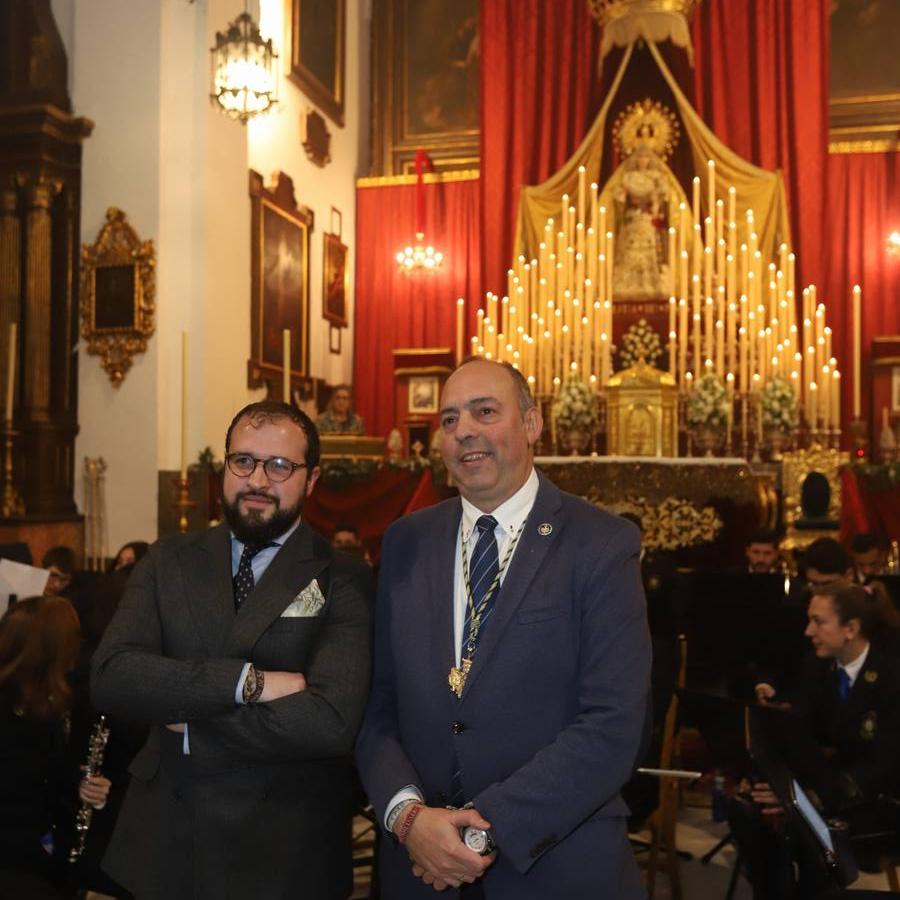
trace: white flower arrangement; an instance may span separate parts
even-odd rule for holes
[[[687,409],[687,421],[689,426],[693,428],[706,428],[719,429],[725,427],[729,412],[729,403],[726,389],[721,379],[715,374],[707,373],[698,380],[688,396]]]
[[[576,377],[572,377],[565,382],[559,391],[553,403],[553,411],[557,428],[566,431],[582,430],[592,434],[596,432],[599,422],[596,399],[589,387]]]
[[[620,360],[623,368],[631,367],[637,364],[642,357],[648,365],[654,365],[656,360],[662,353],[662,348],[659,336],[655,330],[649,326],[645,319],[641,318],[637,323],[630,326],[623,336]]]
[[[798,419],[798,408],[796,391],[790,381],[781,375],[775,375],[766,382],[761,394],[762,418],[764,428],[776,430],[785,433],[791,433],[797,425]]]

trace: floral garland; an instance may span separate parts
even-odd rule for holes
[[[656,331],[648,325],[645,319],[641,318],[637,323],[630,326],[623,336],[620,359],[623,369],[636,365],[641,358],[649,365],[654,365],[656,360],[662,353],[660,338]]]
[[[584,430],[594,433],[599,425],[599,417],[597,409],[596,399],[590,389],[576,376],[567,380],[558,393],[553,404],[553,412],[557,428],[565,431],[576,430]]]
[[[776,375],[767,381],[761,393],[762,415],[762,420],[764,428],[776,430],[785,433],[789,433],[795,429],[798,419],[798,412],[796,391],[790,381],[780,375]]]
[[[729,411],[729,403],[725,386],[716,374],[709,373],[702,376],[695,385],[688,396],[687,409],[687,420],[689,427],[698,428],[706,427],[716,429],[724,428],[727,422]]]

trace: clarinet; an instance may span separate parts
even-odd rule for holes
[[[89,742],[87,758],[81,769],[86,777],[92,776],[98,773],[103,763],[104,755],[110,732],[110,728],[106,724],[106,716],[102,714],[93,727]],[[76,863],[84,852],[87,835],[91,825],[94,808],[89,804],[81,802],[75,822],[76,841],[69,854],[69,863]]]

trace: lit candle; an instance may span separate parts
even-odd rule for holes
[[[692,181],[692,206],[693,224],[696,225],[700,222],[700,180],[699,176],[695,176]]]
[[[579,224],[584,223],[586,219],[586,209],[585,205],[586,197],[586,168],[582,165],[578,167],[578,171],[577,220]]]
[[[14,391],[16,367],[17,343],[17,322],[11,322],[9,328],[9,333],[7,363],[6,400],[5,415],[7,426],[11,427],[13,419],[14,405]]]
[[[283,403],[291,403],[291,392],[290,388],[291,378],[291,333],[289,329],[283,329]]]
[[[809,397],[807,418],[809,427],[813,431],[817,430],[817,394],[818,390],[816,382],[814,381],[809,383]]]
[[[852,292],[853,346],[853,413],[854,419],[859,420],[861,416],[861,289],[859,285],[855,285]]]
[[[839,371],[835,369],[832,373],[832,426],[836,431],[840,431],[841,411],[841,376]]]
[[[182,387],[181,410],[181,458],[180,473],[182,481],[187,479],[187,440],[188,422],[187,418],[188,402],[188,334],[185,330],[182,334]]]
[[[676,371],[676,310],[677,302],[675,296],[669,296],[669,372],[674,378]]]
[[[730,447],[732,436],[732,429],[734,409],[734,373],[728,372],[726,376],[726,390],[728,403],[727,410],[726,429],[727,427],[726,442],[727,446]]]
[[[465,300],[461,296],[457,301],[456,334],[456,349],[457,363],[461,362],[464,354],[464,318]]]

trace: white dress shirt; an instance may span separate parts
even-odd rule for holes
[[[849,682],[851,689],[854,684],[861,670],[864,665],[868,655],[870,645],[867,643],[864,650],[851,662],[845,665],[838,662],[838,667],[846,671],[849,678]]]

